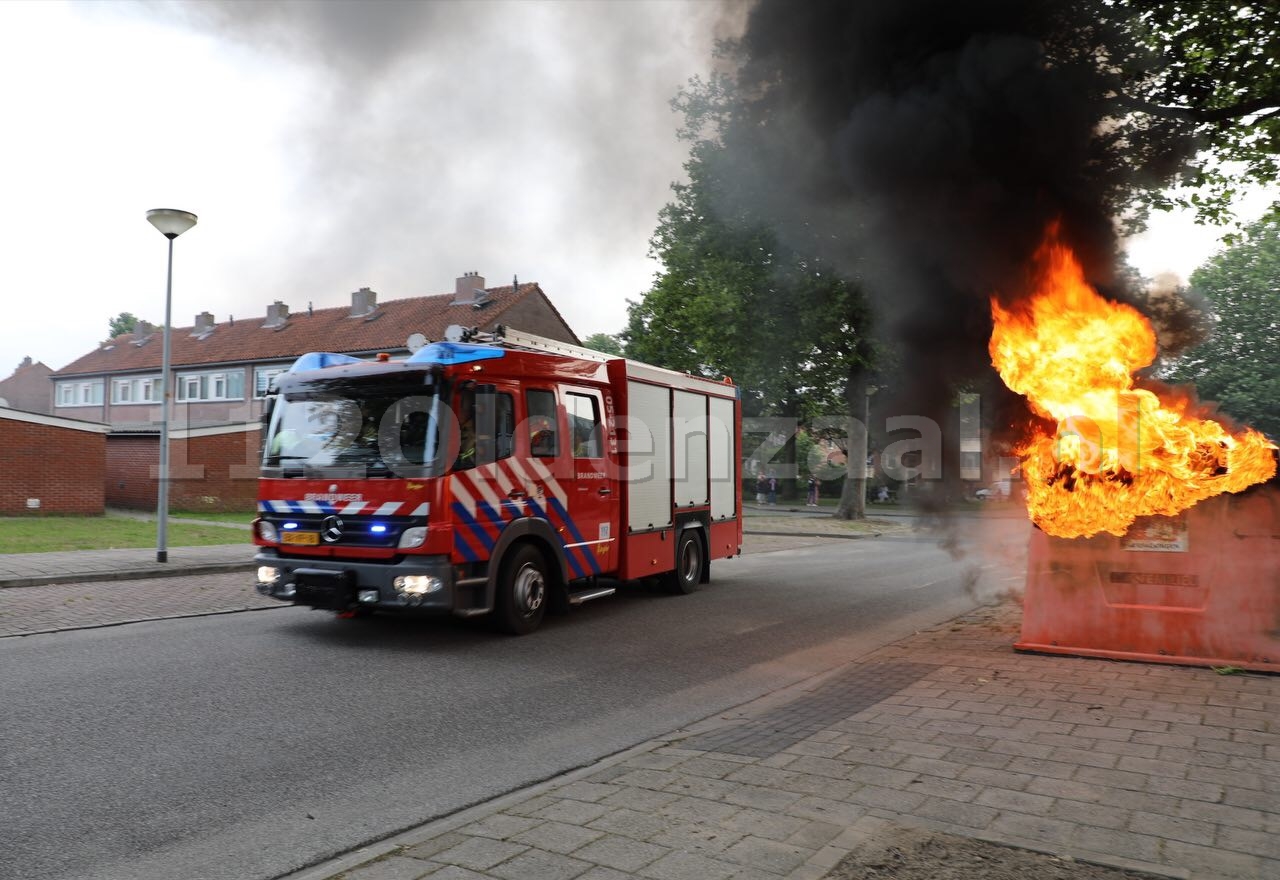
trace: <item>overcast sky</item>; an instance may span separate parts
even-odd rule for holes
[[[166,241],[144,220],[147,208],[174,207],[197,213],[200,223],[175,243],[174,326],[187,326],[205,309],[219,320],[261,318],[274,299],[298,310],[345,305],[356,288],[371,286],[383,300],[449,292],[462,272],[479,271],[491,286],[537,280],[579,336],[622,329],[627,299],[638,299],[659,267],[647,258],[649,237],[687,153],[667,102],[690,77],[709,73],[713,41],[727,26],[720,4],[703,0],[526,0],[460,3],[224,2],[142,3],[5,0],[0,5],[0,115],[0,275],[6,287],[0,324],[0,378],[27,355],[58,370],[106,338],[108,319],[125,310],[157,323],[163,319]],[[1182,221],[1163,221],[1131,255],[1142,271],[1188,273],[1213,251],[1216,235]]]

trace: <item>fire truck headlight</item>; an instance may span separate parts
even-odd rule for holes
[[[440,578],[428,575],[397,576],[392,583],[395,589],[406,596],[420,596],[443,589],[443,583]]]
[[[401,536],[398,545],[399,549],[411,549],[420,547],[426,542],[427,531],[426,527],[414,527],[405,530]]]
[[[257,579],[260,584],[268,586],[274,585],[280,578],[281,573],[279,568],[269,566],[262,566],[257,569]]]
[[[278,532],[275,526],[271,523],[265,520],[259,520],[257,525],[258,537],[267,542],[274,543],[278,541]]]

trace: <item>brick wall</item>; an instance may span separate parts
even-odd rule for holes
[[[4,432],[4,441],[0,446],[0,515],[56,514],[97,515],[104,512],[105,435],[99,432],[11,419],[0,418],[0,427]],[[26,506],[28,498],[39,498],[41,507],[33,509]]]
[[[105,498],[107,506],[151,511],[157,505],[157,483],[154,475],[158,468],[158,435],[128,435],[115,434],[107,436],[106,449]]]
[[[180,461],[179,456],[184,454],[187,468],[203,468],[203,475],[183,479],[180,471],[174,470],[175,478],[170,491],[170,506],[174,509],[238,512],[255,510],[257,493],[259,430],[194,437],[176,442],[172,455],[175,461]]]
[[[28,357],[9,378],[0,381],[0,398],[7,400],[8,407],[33,413],[52,414],[53,384],[50,378],[52,370],[42,363],[30,363]]]
[[[575,344],[580,344],[579,339],[558,314],[545,297],[535,293],[525,298],[501,314],[498,322],[517,330]],[[477,315],[483,320],[483,311]],[[492,322],[483,324],[488,328]]]
[[[260,432],[256,430],[206,433],[200,431],[182,432],[171,438],[169,509],[186,511],[251,512],[256,507],[258,447]],[[156,507],[159,439],[158,434],[133,435],[118,434],[107,437],[107,505],[149,511]]]

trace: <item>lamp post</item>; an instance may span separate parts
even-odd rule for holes
[[[169,477],[170,354],[173,247],[174,239],[197,224],[197,216],[189,212],[173,209],[151,209],[146,215],[148,221],[168,239],[168,264],[163,335],[161,389],[162,399],[159,459],[159,477],[157,510],[158,524],[156,561],[162,563],[167,562],[167,524]]]

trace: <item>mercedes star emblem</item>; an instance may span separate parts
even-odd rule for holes
[[[329,543],[334,543],[341,539],[343,532],[343,522],[337,515],[332,515],[325,518],[322,522],[321,533],[324,540]]]

